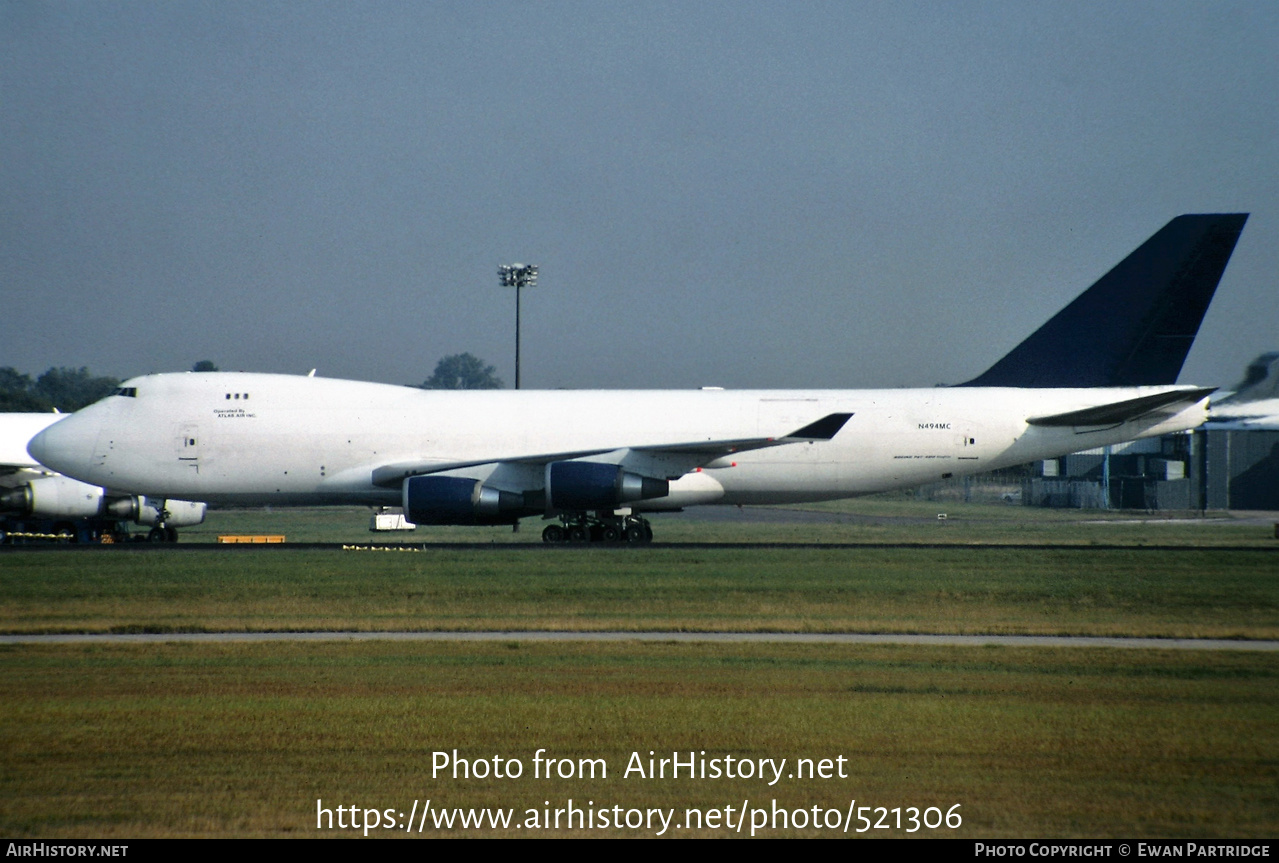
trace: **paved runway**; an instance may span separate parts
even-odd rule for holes
[[[1279,651],[1279,641],[1263,640],[1094,637],[1082,636],[962,635],[823,633],[736,633],[626,632],[485,631],[481,632],[271,632],[0,635],[0,644],[68,644],[91,643],[137,644],[183,642],[191,643],[361,641],[507,642],[664,642],[856,644],[900,644],[904,645],[1046,647],[1096,647],[1177,650],[1215,650]]]

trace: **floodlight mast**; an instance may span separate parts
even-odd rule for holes
[[[520,333],[521,327],[520,312],[521,308],[520,303],[521,288],[536,286],[538,266],[517,264],[499,266],[498,273],[501,285],[516,288],[515,364],[515,389],[520,389],[521,383],[520,358]]]

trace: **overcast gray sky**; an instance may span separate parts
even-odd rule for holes
[[[524,293],[524,387],[880,387],[959,382],[980,373],[1177,213],[1248,211],[1252,214],[1180,380],[1230,386],[1253,355],[1279,347],[1279,2],[434,2],[0,2],[0,363],[34,374],[59,364],[120,376],[187,369],[203,358],[229,368],[420,383],[444,354],[472,351],[513,382],[514,295],[497,284],[496,266],[515,261],[540,265],[540,284]]]

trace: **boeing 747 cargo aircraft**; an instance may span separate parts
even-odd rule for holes
[[[1247,218],[1244,213],[1178,216],[988,371],[963,386],[931,389],[731,391],[426,391],[400,386],[310,377],[244,373],[160,374],[128,379],[113,395],[42,431],[29,446],[38,462],[93,485],[227,505],[399,504],[416,524],[509,524],[534,515],[554,520],[542,533],[546,541],[647,541],[653,534],[644,513],[704,505],[773,504],[829,500],[937,481],[1128,440],[1194,428],[1204,421],[1210,389],[1174,383]]]

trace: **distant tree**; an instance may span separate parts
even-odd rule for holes
[[[468,352],[444,357],[438,362],[433,375],[419,386],[424,389],[497,389],[505,387],[503,381],[496,376],[495,368]]]
[[[210,360],[200,360],[192,367],[192,372],[215,372],[219,370],[217,366]]]
[[[65,412],[74,411],[93,403],[110,394],[120,383],[118,378],[104,376],[100,377],[92,376],[86,367],[75,369],[58,367],[49,369],[36,380],[33,389],[33,394],[48,401],[54,407]]]
[[[52,411],[52,406],[48,401],[29,393],[6,391],[0,391],[0,413],[18,412],[27,413],[35,413]]]
[[[28,374],[21,373],[11,367],[1,367],[0,372],[0,390],[8,392],[29,391],[34,383]]]
[[[0,371],[0,412],[45,412],[52,409],[52,404],[33,392],[34,383],[28,375],[19,372],[11,367],[2,367]]]

